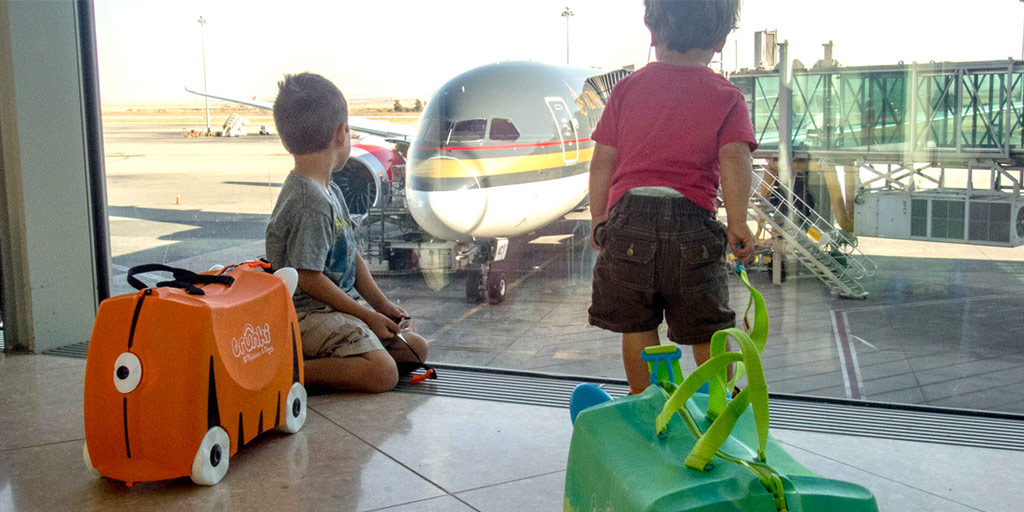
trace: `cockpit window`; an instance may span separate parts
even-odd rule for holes
[[[420,125],[420,130],[417,138],[424,142],[438,144],[442,142],[442,136],[446,136],[450,130],[452,125],[450,121],[443,121],[436,117],[431,117],[423,120]]]
[[[448,138],[448,142],[474,142],[483,140],[486,132],[486,119],[472,119],[456,122],[452,128]]]
[[[491,120],[490,135],[490,139],[498,141],[512,141],[516,140],[520,137],[520,133],[511,121],[507,119],[496,118]]]

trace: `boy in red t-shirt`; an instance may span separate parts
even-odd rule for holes
[[[657,330],[664,318],[668,325],[668,338],[678,344],[691,345],[697,365],[709,359],[710,337],[715,331],[734,326],[735,314],[729,307],[725,256],[727,243],[741,263],[747,261],[754,243],[746,221],[751,171],[750,154],[757,146],[743,94],[739,89],[707,67],[714,54],[721,51],[738,18],[739,0],[645,0],[645,23],[650,30],[658,59],[620,81],[615,87],[592,138],[597,142],[590,169],[590,203],[593,226],[591,245],[600,250],[594,271],[592,303],[589,314],[590,324],[623,334],[622,352],[628,383],[635,394],[647,388],[649,371],[640,356],[645,347],[660,344]],[[727,215],[727,229],[717,221],[716,199],[720,182]]]

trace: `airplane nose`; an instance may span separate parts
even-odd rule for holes
[[[487,189],[482,186],[480,171],[457,158],[446,156],[434,156],[424,160],[411,159],[408,165],[407,196],[410,210],[417,223],[432,236],[448,240],[465,240],[472,237],[474,232],[482,223],[487,212],[488,200]]]

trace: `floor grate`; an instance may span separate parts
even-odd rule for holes
[[[859,402],[773,394],[770,399],[771,428],[834,434],[1020,451],[1024,451],[1024,417],[994,413],[954,412],[924,407]],[[447,365],[434,365],[440,378],[411,385],[407,376],[401,380],[395,391],[428,395],[562,408],[568,408],[573,389],[580,383],[588,382],[600,385],[614,398],[625,396],[630,391],[624,381]],[[85,359],[88,352],[88,341],[44,352],[45,354]]]
[[[925,407],[905,406],[777,395],[770,397],[770,423],[773,428],[864,437],[869,437],[1020,451],[1024,451],[1024,418],[1011,415],[942,411]],[[548,375],[434,364],[439,378],[411,385],[407,377],[402,379],[396,390],[402,392],[564,408],[568,408],[572,391],[578,383],[589,382],[599,384],[615,398],[628,395],[628,386],[622,381]]]
[[[82,359],[86,359],[88,353],[89,341],[79,343],[70,345],[49,350],[43,352],[43,354],[76,358]]]

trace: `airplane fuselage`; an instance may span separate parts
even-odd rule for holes
[[[595,143],[589,138],[603,111],[603,102],[585,80],[601,72],[594,70],[553,66],[531,62],[506,62],[483,66],[459,75],[440,88],[428,102],[410,147],[405,191],[412,216],[425,231],[440,239],[465,241],[517,236],[546,225],[578,206],[588,194],[589,166]]]

